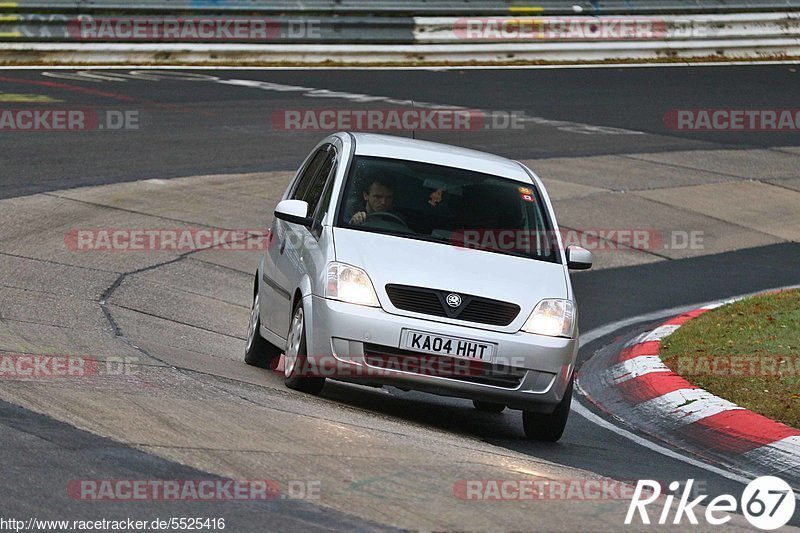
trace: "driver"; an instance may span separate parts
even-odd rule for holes
[[[357,212],[352,216],[349,222],[355,225],[363,223],[367,216],[372,213],[386,212],[391,211],[394,194],[394,186],[392,182],[385,178],[375,178],[369,182],[362,192],[365,206],[364,209]]]

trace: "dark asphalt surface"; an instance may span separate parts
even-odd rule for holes
[[[224,519],[224,528],[229,531],[328,531],[383,530],[387,528],[316,506],[306,501],[286,499],[286,489],[272,500],[250,501],[86,501],[67,494],[65,487],[82,480],[169,480],[222,481],[218,477],[144,453],[10,404],[0,401],[0,447],[3,451],[3,494],[0,498],[0,518],[27,521],[31,518],[42,520],[92,521],[96,520],[123,521],[130,519],[138,521],[168,520],[176,518]],[[61,530],[77,530],[71,526]]]
[[[511,157],[569,157],[646,151],[798,146],[798,132],[746,134],[684,134],[666,129],[663,114],[675,108],[794,108],[800,76],[795,66],[769,66],[617,69],[398,71],[201,71],[223,79],[267,80],[275,83],[496,110],[523,110],[527,115],[642,131],[645,135],[578,135],[543,124],[528,123],[526,129],[426,134],[423,138],[473,147]],[[54,106],[140,111],[140,131],[45,132],[0,132],[0,198],[83,185],[213,173],[292,169],[322,135],[318,132],[288,134],[271,128],[271,115],[285,109],[328,108],[392,108],[389,104],[353,103],[341,98],[309,98],[292,91],[280,92],[201,81],[139,80],[92,82],[43,77],[39,71],[0,71],[0,94],[44,95],[64,101],[58,104],[1,102],[1,109],[27,109]],[[167,478],[208,476],[8,405],[0,403],[0,445],[4,451],[3,480],[7,488],[0,500],[5,517],[43,516],[46,508],[57,518],[178,515],[179,506],[143,508],[134,504],[85,504],[63,496],[64,480],[88,477],[103,478]],[[698,258],[577,274],[573,278],[580,306],[582,331],[645,313],[800,282],[800,244],[784,244]],[[619,479],[703,480],[708,494],[742,494],[739,484],[642,448],[573,414],[564,437],[558,444],[537,444],[523,440],[516,411],[494,416],[465,410],[459,402],[409,394],[405,403],[389,397],[372,409],[480,438],[500,446]],[[365,529],[368,525],[297,501],[263,504],[221,504],[233,530],[300,529],[315,524],[338,529]],[[335,386],[325,394],[360,406],[359,392]],[[580,351],[582,361],[610,339],[599,339]],[[211,505],[189,509],[211,517],[220,509]],[[631,333],[645,323],[614,334]],[[473,423],[464,425],[468,412]]]
[[[476,413],[469,402],[438,398],[432,407],[430,397],[417,393],[396,393],[400,398],[415,402],[409,405],[372,395],[367,403],[353,391],[329,393],[327,388],[325,395],[364,408],[365,404],[378,411],[455,432],[478,437],[487,442],[536,457],[590,471],[619,480],[651,479],[666,482],[694,479],[710,499],[721,494],[740,496],[743,486],[739,483],[680,461],[668,458],[598,426],[574,412],[570,416],[564,436],[558,443],[540,443],[527,441],[522,434],[520,414],[514,411],[506,411],[502,416]],[[685,306],[781,286],[800,284],[800,244],[776,245],[690,259],[576,274],[572,277],[580,311],[582,333],[621,320],[674,307]],[[632,337],[663,320],[647,320],[624,328],[581,347],[579,365],[599,349],[620,337]],[[626,427],[628,431],[650,439],[633,428]],[[800,526],[800,512],[791,524]],[[587,408],[599,415],[605,415],[587,404]]]
[[[362,71],[344,70],[282,71],[212,70],[194,71],[196,75],[231,80],[268,81],[279,85],[381,96],[507,112],[523,111],[527,116],[642,131],[646,135],[589,135],[572,133],[547,124],[527,122],[522,130],[499,129],[464,132],[419,132],[420,138],[476,148],[514,158],[575,157],[604,154],[738,147],[769,147],[795,145],[800,141],[799,130],[778,132],[681,132],[668,129],[663,116],[673,109],[741,108],[756,109],[795,108],[800,76],[795,65],[734,67],[692,67],[569,69],[544,70]],[[63,78],[75,74],[68,71],[50,71],[61,78],[42,76],[41,71],[0,70],[0,91],[11,94],[31,94],[59,99],[60,103],[25,103],[0,99],[0,109],[79,108],[87,106],[100,111],[138,111],[141,127],[134,131],[40,132],[0,131],[0,198],[76,186],[146,178],[293,169],[323,134],[319,132],[282,132],[272,126],[273,115],[287,109],[399,109],[394,105],[379,102],[357,103],[338,97],[304,97],[304,91],[280,91],[222,84],[214,81],[177,81],[168,73],[155,73],[159,81],[118,78],[118,82]],[[127,71],[100,71],[104,79]]]

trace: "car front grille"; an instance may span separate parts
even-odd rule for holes
[[[407,351],[392,347],[364,343],[365,360],[369,366],[391,370],[400,370],[417,374],[454,379],[460,381],[494,386],[509,389],[515,389],[519,387],[525,375],[526,370],[518,368],[488,364],[483,362]]]
[[[507,326],[516,318],[520,311],[520,307],[515,304],[476,296],[457,293],[461,299],[461,304],[454,308],[447,304],[447,297],[454,292],[427,288],[393,284],[388,284],[385,288],[391,302],[396,308],[417,313],[450,318],[471,322],[499,326]]]

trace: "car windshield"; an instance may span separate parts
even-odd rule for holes
[[[535,186],[500,177],[457,168],[403,160],[358,156],[353,161],[338,211],[337,227],[387,234],[553,262],[557,262],[556,245],[541,197]]]

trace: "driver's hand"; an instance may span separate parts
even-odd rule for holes
[[[360,224],[364,221],[367,215],[368,214],[364,211],[360,211],[353,215],[353,216],[350,220],[350,224],[356,224],[354,225]]]

